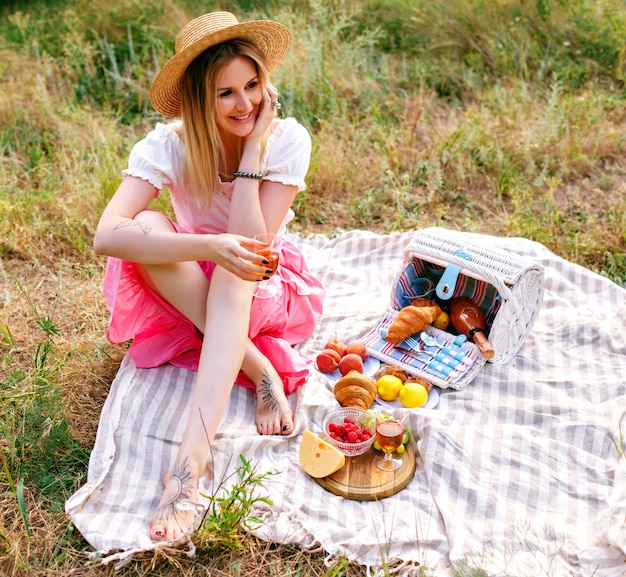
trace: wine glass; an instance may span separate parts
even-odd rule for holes
[[[401,467],[403,463],[402,458],[394,458],[392,453],[398,449],[402,443],[404,432],[404,424],[405,416],[404,411],[397,409],[391,410],[382,410],[377,413],[376,418],[376,439],[383,452],[383,455],[377,455],[374,459],[374,464],[380,469],[384,471],[395,471]]]
[[[271,276],[275,273],[278,267],[280,251],[281,236],[271,233],[262,233],[253,237],[253,251],[257,254],[264,257],[268,263],[266,266],[268,271],[267,275]],[[276,286],[271,284],[265,279],[257,283],[252,291],[256,298],[270,298],[274,296],[278,290]]]

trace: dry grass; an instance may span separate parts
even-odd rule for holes
[[[384,132],[374,123],[352,130],[322,122],[317,132],[316,162],[305,210],[299,221],[303,230],[327,233],[346,228],[365,228],[383,233],[435,225],[505,236],[524,236],[544,243],[556,253],[599,272],[607,266],[607,254],[623,254],[626,226],[624,161],[619,143],[624,141],[626,121],[624,107],[607,108],[602,98],[579,99],[556,93],[547,105],[539,108],[517,98],[519,92],[512,88],[498,95],[499,101],[477,101],[464,108],[443,106],[435,93],[423,91],[396,103],[391,114],[398,119],[398,130]]]

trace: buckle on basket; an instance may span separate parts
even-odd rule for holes
[[[436,287],[436,295],[442,300],[448,300],[453,296],[456,285],[461,269],[462,268],[456,265],[448,264]]]
[[[462,269],[459,265],[448,264],[445,269],[436,287],[436,295],[442,300],[449,300],[453,296],[459,276]],[[456,249],[453,254],[459,258],[470,261],[472,260],[472,254],[463,249]]]

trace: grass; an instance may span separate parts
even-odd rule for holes
[[[307,191],[296,199],[294,231],[332,235],[354,227],[386,233],[437,225],[462,230],[534,239],[564,258],[595,271],[622,286],[626,285],[625,102],[626,7],[618,0],[589,1],[437,0],[291,0],[219,1],[214,7],[233,10],[243,17],[273,17],[295,31],[293,48],[274,76],[286,113],[297,117],[312,131],[314,146]],[[197,0],[182,0],[173,9],[164,0],[32,0],[5,2],[0,9],[0,288],[0,461],[0,572],[7,575],[103,575],[108,571],[85,563],[86,544],[67,522],[62,511],[64,500],[83,483],[102,405],[125,349],[105,341],[107,313],[100,290],[104,262],[92,254],[91,241],[98,216],[117,186],[131,145],[159,119],[146,100],[152,76],[172,52],[175,31],[205,6]],[[363,575],[364,569],[343,559],[327,568],[323,555],[269,545],[233,528],[245,550],[223,546],[202,547],[196,559],[147,557],[121,570],[120,575],[263,575],[271,569],[281,575]],[[164,195],[159,208],[170,210]]]

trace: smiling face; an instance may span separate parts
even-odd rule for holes
[[[262,88],[255,64],[249,58],[242,56],[236,56],[223,67],[217,79],[217,94],[216,119],[218,125],[225,135],[244,137],[248,136],[254,127],[258,113],[263,94]]]

